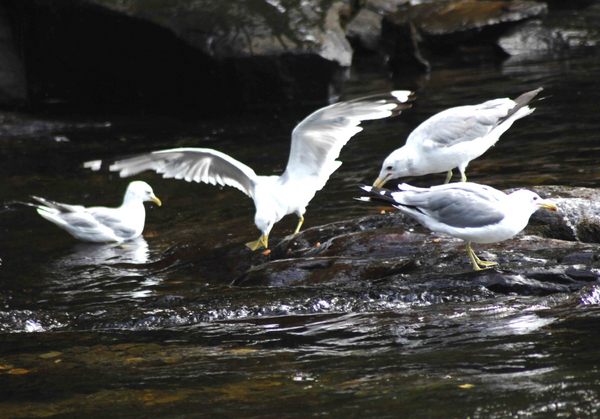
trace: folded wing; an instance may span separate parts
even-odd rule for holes
[[[486,187],[482,185],[464,184],[453,184],[425,189],[415,189],[391,193],[397,203],[396,207],[401,210],[405,209],[422,214],[433,220],[453,227],[464,228],[476,228],[498,223],[504,218],[504,214],[499,208],[499,202],[503,196],[501,192]]]

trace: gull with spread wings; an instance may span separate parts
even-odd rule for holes
[[[153,170],[167,178],[182,179],[186,181],[234,187],[240,190],[255,201],[255,224],[262,233],[258,240],[246,244],[250,249],[255,250],[268,247],[268,238],[273,225],[286,215],[294,213],[300,218],[294,233],[298,233],[303,223],[306,207],[317,192],[322,189],[331,175],[342,164],[337,159],[344,145],[363,128],[359,126],[362,121],[380,119],[395,115],[410,107],[415,96],[411,91],[399,91],[336,103],[315,111],[299,123],[292,132],[291,148],[286,169],[281,176],[261,176],[256,174],[252,168],[217,150],[205,148],[178,148],[156,151],[117,161],[108,168],[119,173],[121,177],[132,176],[146,170]],[[93,168],[99,166],[97,161],[85,163],[87,167]]]

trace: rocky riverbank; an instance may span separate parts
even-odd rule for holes
[[[378,56],[382,71],[392,70],[397,77],[442,66],[474,64],[499,61],[509,55],[554,54],[597,45],[600,34],[595,26],[600,6],[584,2],[555,2],[519,0],[453,0],[410,2],[406,0],[370,0],[363,2],[344,0],[236,0],[224,2],[211,0],[144,1],[78,0],[55,2],[48,0],[9,0],[0,5],[0,88],[0,106],[25,106],[32,109],[61,106],[114,107],[145,107],[159,109],[199,108],[211,112],[267,103],[292,103],[296,101],[325,101],[339,91],[341,81],[357,56]]]

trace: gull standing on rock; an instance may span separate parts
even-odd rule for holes
[[[122,242],[134,239],[142,234],[145,222],[145,210],[143,202],[150,201],[160,206],[162,205],[160,199],[156,197],[150,185],[142,181],[133,181],[127,186],[122,205],[116,208],[98,207],[86,207],[78,205],[71,205],[57,202],[35,196],[30,197],[39,203],[22,203],[36,208],[38,213],[44,218],[65,230],[74,237],[83,241],[100,243],[105,242]]]
[[[306,207],[317,192],[322,189],[331,175],[342,163],[337,160],[343,146],[363,128],[358,125],[363,121],[379,119],[398,114],[403,110],[409,108],[414,97],[411,91],[393,91],[388,94],[372,96],[333,104],[315,111],[299,123],[293,130],[289,157],[285,172],[280,176],[259,176],[248,166],[217,150],[205,148],[179,148],[156,151],[117,161],[108,168],[119,173],[121,177],[132,176],[146,170],[153,170],[165,177],[237,188],[255,201],[255,224],[262,233],[258,240],[246,244],[252,250],[268,247],[268,238],[273,225],[286,215],[294,213],[300,218],[294,233],[298,233],[303,223]],[[86,167],[97,168],[102,162],[94,161],[85,163]]]
[[[448,171],[445,182],[450,182],[453,168],[458,168],[463,182],[467,180],[465,171],[470,161],[480,156],[498,141],[499,137],[510,128],[513,122],[532,113],[535,109],[527,106],[543,88],[539,88],[522,94],[514,100],[507,98],[495,99],[476,105],[455,107],[439,112],[422,123],[410,133],[404,146],[392,152],[384,161],[379,175],[373,184],[374,187],[382,187],[388,180],[409,176],[417,176]]]
[[[390,204],[402,212],[414,218],[430,230],[462,239],[467,241],[466,250],[475,271],[497,265],[498,263],[480,260],[471,248],[471,242],[480,243],[491,243],[509,239],[525,228],[531,215],[542,207],[554,212],[558,209],[554,203],[542,199],[534,192],[524,189],[507,194],[489,186],[468,182],[461,182],[434,186],[427,188],[419,188],[404,184],[398,185],[400,191],[394,191],[368,186],[361,187],[370,196],[357,199],[364,201],[382,201]]]

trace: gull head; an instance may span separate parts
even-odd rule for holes
[[[149,201],[154,203],[159,206],[163,205],[161,201],[154,193],[150,185],[145,182],[141,181],[132,181],[128,186],[125,195],[124,202],[137,201],[145,202]]]
[[[558,211],[557,205],[552,202],[548,200],[543,199],[537,194],[531,191],[525,189],[521,189],[514,192],[510,194],[511,198],[515,200],[522,208],[527,208],[531,215],[539,209],[545,209],[551,211]]]
[[[387,181],[394,179],[411,175],[412,159],[403,148],[401,148],[391,153],[384,161],[379,175],[373,184],[374,187],[380,188],[384,186]]]

